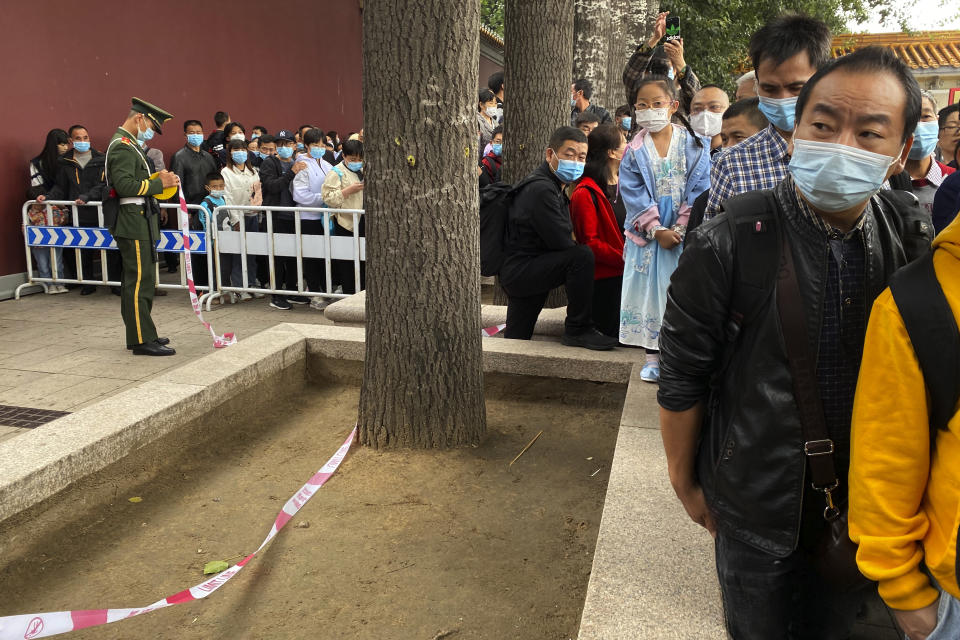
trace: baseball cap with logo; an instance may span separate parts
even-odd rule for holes
[[[283,140],[290,141],[295,141],[295,134],[289,130],[283,129],[276,133],[275,138],[279,141]]]

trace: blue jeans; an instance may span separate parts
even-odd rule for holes
[[[955,640],[960,637],[960,602],[948,593],[941,590],[940,599],[938,609],[938,620],[937,625],[932,633],[928,635],[927,640]]]
[[[251,287],[256,286],[257,280],[257,271],[256,256],[249,253],[247,255],[247,284],[243,283],[242,258],[240,254],[234,254],[231,267],[230,280],[232,286],[237,287]],[[258,215],[248,215],[244,217],[245,232],[255,232],[259,231]]]
[[[31,251],[37,266],[37,277],[44,278],[51,278],[52,276],[50,253],[50,249],[45,247],[32,247]],[[54,249],[58,278],[65,278],[64,267],[61,248]]]

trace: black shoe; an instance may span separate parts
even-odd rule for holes
[[[157,337],[153,342],[162,346],[169,345],[170,339],[166,337]],[[127,345],[127,350],[132,350],[138,345]]]
[[[302,305],[309,304],[310,300],[304,296],[288,296],[287,301],[291,304]]]
[[[562,335],[561,340],[562,344],[569,346],[581,347],[593,350],[608,350],[612,349],[618,345],[618,340],[605,335],[595,329],[591,329],[581,334],[573,335],[566,333]]]
[[[80,292],[80,295],[85,296],[95,293],[96,287],[92,285],[83,285]]]
[[[269,305],[271,307],[280,310],[288,310],[292,309],[290,302],[286,298],[279,296],[273,296]]]
[[[171,274],[176,274],[178,271],[178,267],[176,264],[169,266],[168,265],[167,272]]]
[[[116,296],[121,296],[121,291],[120,287],[119,287],[113,286],[115,287],[111,287],[111,293]]]
[[[164,356],[170,356],[175,355],[176,351],[172,348],[154,342],[150,342],[137,345],[132,348],[133,355]]]

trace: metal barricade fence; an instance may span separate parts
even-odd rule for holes
[[[289,296],[344,298],[351,294],[333,293],[332,261],[337,260],[352,261],[355,291],[362,290],[361,263],[365,261],[365,238],[358,232],[364,211],[357,209],[337,209],[317,207],[239,206],[224,205],[215,209],[208,224],[214,226],[221,213],[229,216],[230,211],[239,212],[238,229],[218,227],[214,237],[213,252],[215,256],[217,291],[207,297],[207,311],[214,299],[226,293],[255,293]],[[322,291],[307,290],[304,273],[304,260],[323,260],[325,276]],[[282,288],[277,281],[277,257],[295,258],[297,289]],[[268,257],[269,283],[257,283],[256,273],[251,274],[248,265],[248,256],[264,256]],[[353,227],[352,236],[332,235],[331,220],[335,214],[352,215]],[[230,274],[223,274],[224,254],[240,260],[241,284],[235,286],[230,280]],[[293,233],[279,233],[274,230],[277,214],[293,213]],[[321,214],[320,218],[306,218],[310,221],[322,221],[322,233],[303,233],[303,214]],[[255,231],[247,231],[247,218],[253,214],[263,214],[265,224],[261,230],[259,222]]]
[[[117,250],[114,238],[105,226],[101,201],[91,201],[79,206],[75,201],[47,200],[41,203],[35,200],[29,200],[22,206],[22,217],[28,281],[15,289],[15,299],[19,299],[21,290],[26,287],[40,285],[46,292],[48,285],[72,284],[120,287],[120,281],[109,279],[107,252]],[[184,265],[183,237],[179,230],[162,230],[157,243],[158,252],[171,252],[180,254],[180,284],[160,283],[159,278],[159,262],[156,266],[158,289],[187,289]],[[189,235],[191,253],[204,256],[207,264],[208,284],[196,286],[197,290],[205,292],[201,297],[209,296],[211,291],[210,280],[214,272],[212,246],[215,234],[191,230]],[[59,249],[75,249],[76,278],[69,278],[59,272],[55,252]],[[32,262],[32,249],[46,249],[50,251],[51,277],[47,278],[36,276]],[[80,252],[99,250],[101,262],[101,279],[94,279],[91,274],[85,274]],[[53,209],[55,207],[70,207],[72,225],[55,225]],[[97,226],[80,226],[80,209],[85,207],[96,208]],[[45,208],[45,225],[33,225],[30,219],[30,208],[40,206]],[[180,205],[161,203],[161,208],[177,214]],[[188,205],[189,210],[196,211],[202,208],[198,205]]]

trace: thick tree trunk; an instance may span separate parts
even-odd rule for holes
[[[570,107],[569,102],[573,60],[572,52],[574,0],[505,0],[505,80],[503,181],[514,184],[531,172],[545,160],[545,152],[550,136],[557,127],[569,124]],[[567,304],[562,288],[552,292],[546,305],[549,309]],[[495,292],[495,304],[506,304],[506,297],[498,285]]]
[[[632,102],[633,98],[627,96],[629,89],[623,86],[622,79],[624,67],[638,46],[650,36],[653,18],[659,13],[659,3],[647,0],[611,0],[611,18],[613,22],[608,50],[608,90],[616,99],[616,106],[607,107],[612,111],[618,106]]]
[[[480,293],[477,177],[476,76],[479,54],[479,0],[366,0],[363,19],[363,100],[365,125],[367,269],[366,348],[359,420],[360,443],[377,448],[410,447],[441,448],[479,443],[486,431],[479,315]]]
[[[613,0],[575,0],[575,17],[573,43],[573,80],[584,78],[591,81],[593,85],[592,103],[608,108],[612,112],[619,103],[617,98],[609,100],[611,84],[614,90],[612,95],[616,96],[619,81],[614,75],[612,84],[608,80],[608,68],[609,46],[612,27],[610,11]]]

